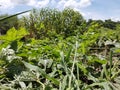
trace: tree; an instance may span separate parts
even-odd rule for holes
[[[107,20],[106,19],[103,26],[106,28],[112,29],[116,29],[116,24],[118,24],[110,19]]]
[[[83,28],[83,26],[86,22],[82,16],[78,11],[74,11],[73,9],[67,8],[62,11],[61,19],[62,17],[62,22],[61,26],[65,28],[62,28],[63,31],[61,32],[64,32],[66,38],[67,37],[72,35],[76,35],[76,33],[80,32]]]
[[[45,37],[49,36],[50,32],[53,32],[57,34],[63,35],[65,38],[72,35],[76,35],[76,33],[83,29],[82,25],[86,23],[86,22],[82,16],[79,12],[72,10],[74,9],[67,8],[62,11],[56,10],[58,9],[43,8],[39,10],[33,9],[33,10],[29,16],[25,17],[24,18],[25,27],[32,33],[34,33],[34,34],[36,38],[40,38],[45,36]]]
[[[7,30],[13,27],[17,28],[18,24],[18,20],[17,16],[16,16],[6,19],[5,20],[0,22],[0,33],[2,34],[6,34]],[[0,19],[5,18],[3,17],[8,17],[10,15],[7,14],[3,14],[5,15],[0,15]]]
[[[87,26],[91,25],[91,23],[94,23],[92,22],[96,23],[101,27],[103,27],[104,21],[100,20],[95,20],[89,19],[87,22]]]

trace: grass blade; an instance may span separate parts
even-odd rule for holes
[[[112,64],[112,58],[113,52],[114,51],[110,50],[110,76],[111,78],[111,74]]]
[[[9,16],[1,19],[0,18],[0,22],[13,17],[19,15],[20,15],[27,12],[31,11],[32,10],[28,10],[26,11],[25,11],[12,15]]]

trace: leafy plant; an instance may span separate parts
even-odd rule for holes
[[[106,28],[103,28],[101,23],[96,22],[91,22],[87,25],[83,25],[86,23],[82,17],[78,12],[71,9],[65,9],[64,11],[50,10],[45,8],[40,10],[39,14],[36,10],[33,10],[30,16],[25,18],[25,26],[18,29],[12,28],[5,34],[7,35],[1,35],[0,38],[1,42],[0,47],[0,89],[3,90],[33,90],[33,89],[38,90],[119,90],[120,86],[120,69],[119,64],[120,66],[119,55],[119,41],[115,40],[117,32]],[[105,50],[107,50],[107,54],[105,56]],[[23,40],[24,37],[27,40]],[[113,44],[109,43],[108,42],[112,42]],[[35,38],[33,35],[35,33]],[[112,47],[109,46],[112,45]],[[32,34],[32,38],[31,37]]]
[[[25,28],[21,28],[18,30],[14,29],[16,28],[10,28],[12,29],[8,30],[7,34],[5,35],[0,36],[0,41],[1,39],[2,43],[0,47],[1,50],[3,47],[8,47],[6,46],[10,45],[12,49],[16,50],[20,47],[18,46],[21,45],[21,43],[19,42],[21,38],[22,38],[27,35],[28,35],[28,33]],[[19,44],[20,45],[18,45],[18,44]]]

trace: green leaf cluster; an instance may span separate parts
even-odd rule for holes
[[[5,35],[1,35],[0,38],[1,42],[0,47],[0,89],[7,90],[17,90],[15,89],[22,90],[119,90],[120,86],[120,69],[119,64],[120,66],[119,55],[119,48],[118,31],[112,30],[108,28],[102,27],[102,21],[89,21],[87,24],[79,12],[75,11],[72,9],[68,8],[62,11],[54,10],[46,8],[39,11],[33,10],[30,16],[20,19],[24,19],[24,23],[22,27],[18,29],[13,28],[9,29]],[[107,45],[106,42],[110,42]],[[25,40],[22,39],[25,38]]]

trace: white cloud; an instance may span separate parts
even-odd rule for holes
[[[90,0],[81,0],[80,3],[80,7],[86,7],[92,4],[92,1]]]
[[[34,8],[39,8],[46,7],[51,6],[49,7],[57,8],[61,10],[62,10],[67,7],[70,7],[74,9],[75,10],[80,11],[80,12],[84,17],[86,14],[86,12],[83,12],[82,9],[87,7],[91,5],[93,0],[0,0],[0,5],[2,5],[0,8],[0,12],[6,10],[7,11],[11,9],[14,10],[14,8],[17,8],[17,5],[21,5],[21,4],[25,6],[30,6]]]
[[[1,4],[0,9],[0,10],[4,10],[9,8],[13,8],[14,6],[14,4],[10,1],[12,0],[0,0],[0,6]]]
[[[14,4],[26,4],[29,3],[29,1],[31,1],[31,0],[11,0],[11,2],[13,2]],[[33,0],[32,0],[33,1]]]
[[[4,9],[16,7],[14,6],[21,4],[30,6],[35,7],[40,7],[38,8],[49,6],[51,6],[55,8],[64,9],[66,7],[71,7],[76,9],[83,8],[87,7],[87,6],[91,5],[92,0],[0,0],[0,5],[2,5],[0,8],[4,8]]]
[[[62,0],[57,3],[57,7],[55,8],[63,9],[64,5],[66,2],[65,0]]]
[[[111,17],[110,19],[114,21],[119,21],[120,19],[120,18],[116,17]]]
[[[57,6],[58,2],[55,0],[51,0],[50,5],[51,7],[55,8]]]
[[[104,19],[104,17],[102,15],[95,12],[83,12],[85,13],[84,17],[87,19],[94,19],[95,20],[100,19]]]
[[[29,3],[26,4],[29,6],[34,6],[34,8],[37,4],[37,1],[35,0],[29,0]]]
[[[58,2],[58,7],[60,8],[71,7],[75,9],[79,9],[87,7],[91,5],[92,4],[92,0],[62,0]]]
[[[23,5],[35,7],[38,8],[36,7],[41,7],[39,8],[47,6],[51,0],[41,0],[43,1],[39,0],[0,0],[0,5],[1,5],[0,9],[3,10],[1,9],[6,9],[6,10],[11,8],[11,9],[18,5],[22,5],[21,4]]]
[[[114,14],[112,15],[101,13],[97,11],[96,12],[94,11],[95,12],[83,11],[82,9],[82,13],[80,12],[84,17],[84,18],[88,19],[99,20],[105,20],[110,19],[114,21],[119,21],[120,19],[120,18],[119,14]]]
[[[45,7],[49,4],[50,0],[45,0],[41,1],[38,1],[38,7]]]
[[[91,10],[90,12],[89,9],[86,10],[88,10],[89,11],[84,11],[87,9],[85,9],[84,8],[89,8],[89,6],[93,4],[91,3],[98,0],[0,0],[0,14],[3,13],[5,13],[17,11],[17,9],[16,11],[18,5],[24,6],[22,8],[23,10],[25,5],[25,7],[30,6],[34,8],[36,8],[49,7],[49,6],[53,8],[57,8],[61,10],[62,10],[67,7],[69,7],[73,8],[73,9],[78,11],[87,19],[91,18],[94,19],[104,19],[102,20],[106,19],[111,18],[111,19],[117,21],[115,20],[120,20],[119,15],[120,15],[120,11],[119,8],[115,10],[114,11],[111,7],[112,14],[110,11],[110,14],[104,12],[106,11],[102,10],[104,11],[97,11]],[[100,2],[102,2],[101,0]],[[19,8],[20,10],[20,7]]]
[[[89,12],[83,11],[84,15],[83,14],[84,18],[88,19],[99,20],[103,20],[110,19],[110,17],[113,21],[113,18],[115,22],[115,18],[117,20],[119,18],[112,17],[112,18],[109,16],[103,15],[103,14],[96,11],[97,12]]]
[[[49,4],[50,0],[26,0],[29,2],[25,4],[29,6],[31,6],[36,8],[40,8],[45,7]]]

